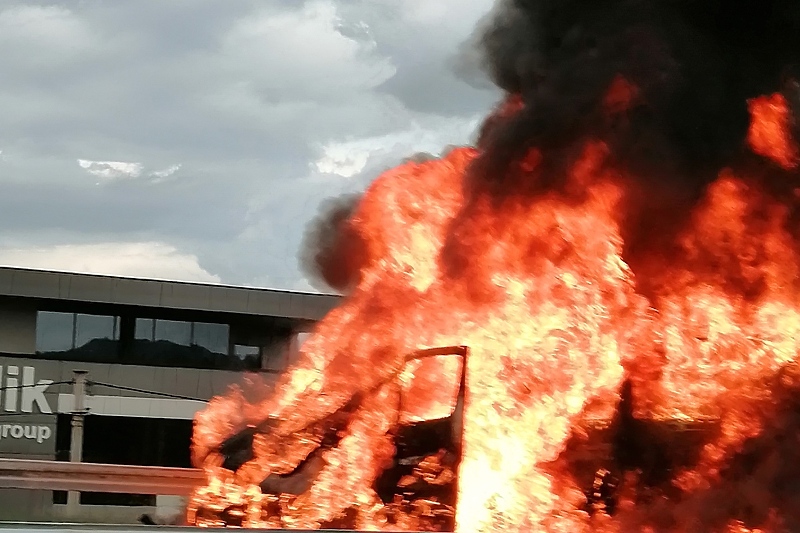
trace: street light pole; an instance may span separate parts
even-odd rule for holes
[[[86,381],[87,371],[79,370],[74,370],[73,391],[74,404],[71,416],[70,462],[77,463],[82,462],[83,437],[84,433],[84,420],[86,413],[85,403],[86,389]],[[73,517],[78,513],[80,504],[80,492],[76,491],[69,491],[67,497],[67,511],[69,516]]]

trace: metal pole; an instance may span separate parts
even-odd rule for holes
[[[84,419],[86,412],[85,404],[86,386],[86,379],[87,371],[78,370],[74,370],[73,393],[74,401],[73,410],[71,414],[70,462],[77,463],[82,462],[83,437]],[[74,491],[69,491],[67,497],[67,511],[70,516],[74,516],[78,513],[80,504],[80,492]]]

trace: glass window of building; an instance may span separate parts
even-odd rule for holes
[[[262,347],[250,345],[236,344],[233,347],[233,358],[230,359],[236,362],[236,368],[240,370],[257,370],[261,368],[263,350],[262,352]]]
[[[155,333],[154,340],[159,341],[165,341],[184,346],[190,346],[192,343],[192,323],[179,321],[165,320],[158,319],[155,323]]]
[[[75,315],[71,313],[67,313],[42,311],[37,312],[36,329],[36,352],[39,353],[67,351],[74,347],[75,322]]]
[[[240,359],[257,358],[260,356],[261,351],[260,347],[256,346],[234,344],[234,355]]]
[[[135,328],[134,337],[138,340],[154,340],[155,326],[155,320],[147,318],[137,318],[135,322]]]
[[[205,348],[214,353],[223,354],[227,354],[229,350],[228,344],[229,340],[229,326],[225,324],[219,324],[196,322],[194,327],[192,343],[198,346]]]
[[[75,338],[75,347],[80,348],[95,340],[107,340],[116,341],[119,337],[118,329],[119,331],[118,317],[108,316],[80,314],[76,315]]]

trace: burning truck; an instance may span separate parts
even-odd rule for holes
[[[374,388],[358,392],[338,409],[290,434],[282,433],[280,420],[267,418],[257,425],[251,425],[229,437],[211,452],[227,478],[242,477],[241,470],[252,480],[264,479],[244,497],[231,500],[229,490],[238,491],[237,486],[222,487],[223,480],[196,493],[189,523],[210,526],[308,527],[314,525],[338,529],[370,526],[351,505],[349,493],[341,499],[327,497],[352,474],[350,462],[334,460],[338,454],[361,454],[365,461],[361,484],[375,492],[362,491],[363,498],[378,497],[373,503],[384,521],[402,529],[440,531],[453,531],[457,471],[460,453],[465,388],[465,346],[417,351],[405,359],[395,373]],[[314,497],[326,499],[312,523],[308,522],[310,509],[301,503],[304,496],[316,493]],[[362,434],[365,430],[378,440],[364,442]],[[273,464],[265,464],[264,450],[268,450]],[[366,451],[360,446],[378,444],[377,449]]]
[[[508,95],[484,124],[475,146],[453,149],[438,159],[410,161],[380,175],[339,222],[325,260],[348,297],[317,326],[293,367],[269,388],[255,380],[215,399],[196,418],[192,458],[207,474],[207,483],[191,497],[187,521],[200,526],[411,531],[780,532],[800,528],[800,180],[797,110],[799,84],[790,67],[800,52],[800,8],[788,0],[753,2],[521,0],[501,2],[479,35],[489,72]]]

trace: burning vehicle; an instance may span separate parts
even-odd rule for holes
[[[436,531],[453,531],[456,494],[456,475],[460,453],[465,386],[464,362],[467,350],[464,346],[419,351],[406,358],[400,371],[370,390],[360,391],[338,410],[290,435],[281,434],[279,421],[267,418],[257,425],[250,425],[231,436],[210,452],[229,478],[250,467],[245,476],[255,480],[266,475],[249,493],[231,498],[227,490],[218,484],[198,492],[188,520],[192,524],[210,526],[288,527],[308,519],[309,509],[301,504],[304,494],[315,494],[314,485],[338,484],[351,475],[348,462],[332,462],[338,447],[361,446],[366,443],[354,437],[365,431],[381,437],[376,451],[368,468],[364,468],[365,483],[374,490],[374,494],[364,493],[365,497],[379,497],[381,519],[398,527]],[[354,510],[346,506],[318,508],[320,525],[332,528],[368,527]],[[264,451],[268,451],[278,462],[266,467]],[[354,448],[347,453],[364,453]],[[336,499],[325,503],[337,504]]]
[[[270,388],[255,381],[214,400],[196,418],[192,457],[209,481],[190,499],[188,522],[204,526],[411,531],[781,532],[800,528],[800,275],[800,160],[797,113],[800,83],[791,68],[800,53],[800,9],[797,2],[515,0],[501,2],[479,35],[487,69],[507,96],[485,122],[475,146],[456,148],[436,159],[408,161],[378,177],[348,211],[339,211],[332,244],[319,254],[322,277],[348,293],[345,301],[318,324],[293,367]]]

